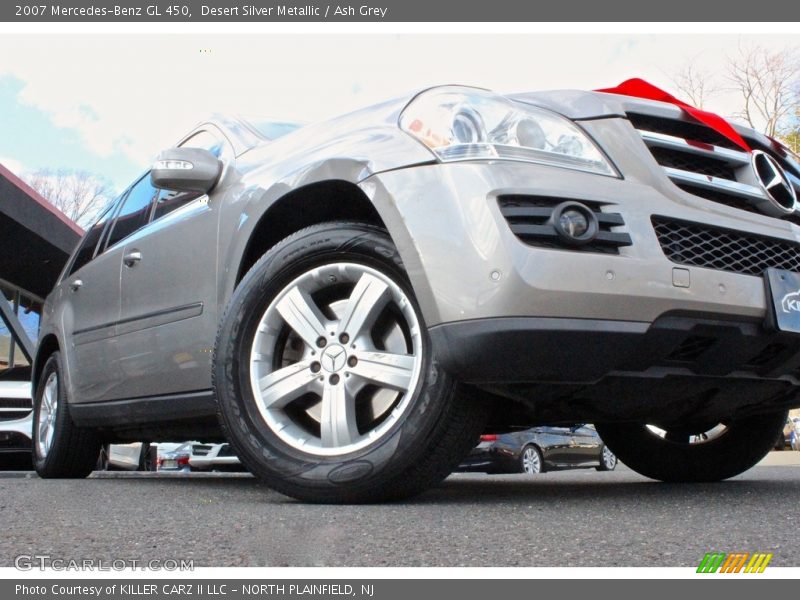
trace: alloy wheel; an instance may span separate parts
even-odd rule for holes
[[[387,275],[366,265],[345,262],[326,265],[309,270],[286,285],[270,304],[261,318],[253,341],[250,358],[250,381],[259,413],[268,427],[288,445],[303,452],[324,456],[338,456],[361,449],[382,439],[404,415],[419,381],[423,361],[421,329],[412,302],[402,288]]]
[[[534,447],[530,446],[524,450],[522,459],[524,472],[528,474],[537,474],[541,472],[541,460],[538,452]]]
[[[40,404],[36,426],[36,439],[37,449],[40,457],[46,457],[51,447],[55,433],[57,412],[58,408],[58,374],[54,372],[49,375],[45,383]]]
[[[602,459],[603,467],[607,470],[613,470],[616,465],[617,459],[613,452],[606,446],[604,446],[602,452]]]

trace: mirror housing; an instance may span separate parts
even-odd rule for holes
[[[152,167],[150,178],[153,186],[157,188],[183,192],[195,192],[208,193],[218,182],[222,169],[222,162],[208,150],[196,148],[170,148],[160,153]]]

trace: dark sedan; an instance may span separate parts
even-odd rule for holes
[[[463,472],[509,473],[523,473],[534,474],[546,471],[576,468],[595,468],[601,471],[610,471],[616,467],[617,460],[615,456],[604,444],[592,425],[580,425],[572,427],[538,427],[502,434],[490,434],[481,436],[480,442],[457,469]]]

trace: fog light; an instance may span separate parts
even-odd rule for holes
[[[554,208],[550,221],[558,236],[565,242],[572,245],[582,245],[591,242],[596,236],[598,232],[598,225],[597,218],[590,208],[578,202],[564,202]]]
[[[581,237],[589,230],[589,221],[583,213],[575,209],[567,209],[560,215],[559,220],[560,227],[571,237]]]

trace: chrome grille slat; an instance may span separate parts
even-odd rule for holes
[[[718,133],[701,124],[646,115],[629,114],[629,119],[656,160],[673,183],[686,193],[740,210],[793,220],[794,216],[783,215],[771,205],[770,199],[751,173],[751,154],[738,149]],[[698,192],[693,194],[690,188]]]
[[[684,170],[667,167],[663,168],[671,180],[719,191],[730,194],[758,200],[767,200],[761,189],[757,187],[722,178],[715,177]]]
[[[722,160],[733,165],[740,166],[745,166],[750,164],[750,157],[747,153],[710,144],[698,142],[691,143],[681,138],[664,134],[643,130],[638,130],[649,147],[660,147],[672,149],[691,154]]]

